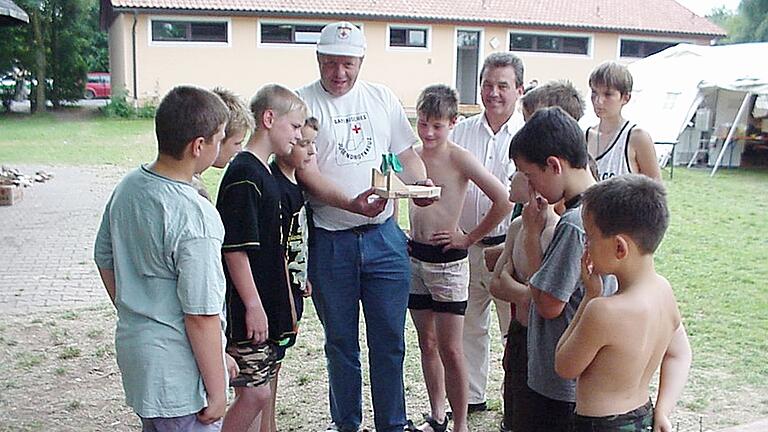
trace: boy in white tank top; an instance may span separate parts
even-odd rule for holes
[[[662,180],[652,139],[647,132],[622,117],[621,110],[630,101],[633,81],[631,74],[626,67],[615,62],[604,62],[591,73],[589,80],[591,91],[591,99],[595,113],[600,120],[599,125],[588,128],[586,134],[588,153],[594,157],[597,163],[600,181],[619,175],[630,173],[643,174],[656,180]]]

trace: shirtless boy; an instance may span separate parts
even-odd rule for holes
[[[583,199],[583,217],[587,240],[586,250],[582,258],[582,280],[585,287],[585,294],[574,318],[559,342],[556,351],[555,367],[558,374],[567,379],[576,378],[576,430],[627,431],[672,431],[668,416],[682,392],[691,363],[691,350],[671,286],[667,280],[655,272],[653,256],[668,225],[668,213],[664,188],[660,183],[640,175],[627,175],[613,178],[597,184],[585,192]],[[602,274],[614,274],[618,280],[618,292],[610,297],[602,297]],[[649,397],[649,383],[660,364],[661,372],[655,411]]]
[[[448,140],[448,136],[456,121],[458,104],[456,92],[445,85],[434,85],[424,89],[417,102],[418,119],[417,130],[423,144],[417,151],[426,166],[428,177],[442,187],[441,199],[428,207],[411,206],[410,215],[412,240],[410,244],[412,279],[409,307],[419,338],[422,367],[430,400],[431,414],[417,431],[446,431],[448,422],[444,411],[446,394],[453,412],[454,432],[467,432],[467,406],[468,382],[462,342],[464,312],[467,304],[469,276],[468,247],[488,234],[512,210],[504,185],[489,172],[468,151]],[[492,208],[472,231],[465,233],[458,229],[458,222],[468,185],[471,180],[492,200]],[[445,383],[446,377],[450,378],[450,384]]]
[[[523,210],[522,217],[515,218],[510,225],[501,255],[496,262],[490,286],[490,293],[496,298],[511,303],[512,317],[507,335],[502,365],[504,369],[503,393],[504,415],[500,428],[501,432],[525,430],[521,414],[529,410],[533,399],[527,383],[527,329],[531,294],[526,284],[532,274],[539,268],[543,254],[552,239],[559,216],[555,211],[555,206],[548,203],[531,190],[527,177],[519,172],[512,176],[509,200],[514,203],[528,203]],[[541,218],[531,219],[532,209],[542,207]]]

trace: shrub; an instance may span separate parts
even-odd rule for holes
[[[101,109],[105,116],[110,117],[129,118],[154,118],[157,106],[154,98],[146,101],[140,107],[136,108],[127,99],[125,90],[121,90],[113,93],[110,102]]]

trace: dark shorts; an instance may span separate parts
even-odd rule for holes
[[[165,418],[161,417],[151,418],[144,418],[140,417],[142,425],[142,432],[220,432],[222,424],[221,419],[209,425],[205,425],[198,420],[196,414],[190,414],[184,416]]]
[[[575,403],[551,399],[530,389],[529,397],[530,409],[524,412],[515,412],[514,414],[521,428],[517,430],[531,432],[574,432]]]
[[[575,423],[577,432],[644,432],[653,430],[653,407],[650,399],[646,404],[638,408],[623,414],[600,417],[593,417],[576,415]]]
[[[248,341],[230,343],[227,347],[227,353],[234,358],[240,370],[238,376],[230,380],[231,387],[256,387],[268,383],[275,376],[279,362],[278,357],[281,351],[284,355],[285,350],[271,342],[255,345]]]
[[[527,350],[527,328],[514,319],[511,319],[503,358],[504,380],[503,392],[504,410],[504,425],[506,429],[513,431],[521,431],[525,430],[526,413],[531,412],[534,408],[535,393],[527,386],[527,365],[528,361]]]

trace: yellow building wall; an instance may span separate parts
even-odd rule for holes
[[[140,100],[159,98],[177,84],[192,84],[208,88],[223,85],[247,99],[263,84],[277,82],[292,89],[318,79],[314,45],[261,44],[258,37],[259,17],[208,18],[177,15],[138,15],[136,30],[137,91]],[[583,35],[591,36],[590,54],[586,56],[577,55],[518,52],[525,65],[525,84],[534,78],[540,83],[555,79],[568,79],[588,97],[588,77],[591,70],[604,60],[617,60],[620,35],[608,33],[546,32],[502,26],[475,27],[450,24],[423,24],[430,29],[427,49],[387,47],[388,25],[423,26],[410,23],[367,22],[360,22],[366,35],[368,47],[361,74],[362,79],[382,83],[390,87],[406,108],[414,108],[419,91],[429,84],[442,83],[456,87],[456,29],[480,30],[479,67],[485,56],[493,52],[509,50],[509,31]],[[229,20],[230,35],[228,44],[164,43],[150,42],[150,18],[212,19]],[[133,15],[120,14],[110,28],[110,61],[113,87],[125,86],[131,96],[133,73],[131,39]],[[265,22],[279,22],[323,24],[328,21],[268,18]]]
[[[128,67],[133,67],[130,61],[131,55],[130,27],[129,20],[132,24],[132,17],[123,14],[116,17],[109,29],[108,34],[109,61],[111,78],[112,94],[116,94],[121,91],[124,91],[126,95],[130,95],[128,90],[132,85],[132,74]]]

